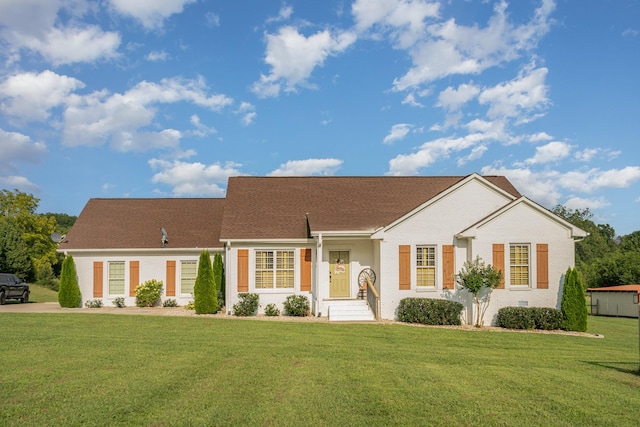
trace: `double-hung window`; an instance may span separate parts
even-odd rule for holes
[[[421,246],[417,246],[416,261],[416,285],[419,287],[436,287],[436,246]]]
[[[124,295],[125,291],[125,261],[112,261],[108,263],[108,279],[109,295]]]
[[[255,252],[255,289],[283,289],[294,288],[294,282],[295,260],[293,250],[260,250]]]
[[[510,286],[530,286],[530,248],[529,244],[510,244]]]
[[[197,274],[197,261],[181,261],[181,271],[180,276],[181,284],[181,288],[180,292],[183,294],[193,294],[194,287]]]

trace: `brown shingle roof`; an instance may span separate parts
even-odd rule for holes
[[[168,248],[214,248],[224,246],[218,241],[225,199],[215,198],[179,198],[145,199],[127,198],[123,199],[90,199],[82,211],[63,243],[58,247],[62,250],[81,249],[119,249],[162,248],[160,227],[164,227],[168,235]]]
[[[360,231],[372,230],[388,225],[465,178],[461,176],[437,177],[243,177],[229,178],[226,198],[227,202],[220,235],[222,239],[279,239],[307,237],[307,215],[311,231]],[[516,197],[521,197],[519,193],[505,177],[484,177],[490,182]]]

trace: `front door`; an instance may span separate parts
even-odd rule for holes
[[[350,297],[350,270],[349,251],[329,251],[330,263],[330,297],[333,298]]]

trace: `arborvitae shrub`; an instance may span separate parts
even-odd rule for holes
[[[259,304],[259,295],[255,293],[242,293],[238,294],[240,301],[233,305],[233,314],[237,316],[252,316],[256,314]]]
[[[285,314],[288,316],[304,317],[309,315],[310,310],[310,306],[308,298],[304,295],[289,295],[286,299],[283,305],[284,306]]]
[[[218,311],[217,292],[215,288],[214,278],[210,255],[207,250],[203,250],[200,256],[198,268],[198,272],[194,287],[194,303],[196,314],[213,314]]]
[[[72,256],[68,255],[64,260],[62,266],[58,296],[58,301],[61,307],[70,308],[76,308],[81,306],[81,293],[79,288],[75,264]]]
[[[429,325],[461,325],[461,313],[464,307],[461,303],[455,301],[436,299],[408,297],[401,300],[398,307],[398,320],[403,322],[424,324]]]
[[[561,307],[564,318],[563,329],[570,331],[575,331],[584,332],[587,328],[587,313],[586,300],[583,287],[582,282],[576,269],[569,268],[565,275]]]

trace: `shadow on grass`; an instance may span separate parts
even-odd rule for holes
[[[589,361],[584,363],[592,365],[606,368],[615,370],[619,372],[640,376],[640,366],[638,362],[625,362],[603,361]]]

